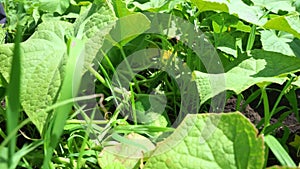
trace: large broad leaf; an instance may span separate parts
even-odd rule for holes
[[[193,72],[193,77],[197,84],[201,99],[201,103],[203,103],[214,96],[222,92],[222,89],[231,90],[238,94],[245,90],[251,86],[260,83],[276,83],[281,84],[285,82],[286,78],[286,74],[300,70],[300,59],[293,57],[287,56],[279,53],[271,52],[260,50],[253,50],[250,57],[246,57],[232,64],[232,68],[228,70],[223,74],[209,74],[196,71]],[[222,83],[218,83],[222,76],[225,76],[225,86],[218,86],[218,84],[224,84]]]
[[[254,4],[254,5],[263,7],[275,13],[278,13],[279,10],[284,11],[286,11],[291,12],[296,10],[294,4],[293,6],[294,0],[251,0]]]
[[[92,63],[103,44],[105,39],[105,37],[110,31],[115,24],[115,22],[117,18],[112,10],[105,4],[101,5],[96,5],[94,3],[90,10],[86,11],[86,13],[82,15],[76,20],[75,25],[75,31],[76,37],[85,41],[86,42],[85,55],[85,62],[84,64],[85,68],[89,67]]]
[[[118,43],[123,46],[141,34],[142,34],[147,30],[149,29],[151,24],[149,20],[145,15],[140,13],[136,13],[136,14],[129,15],[121,18],[116,22],[116,25],[114,29],[113,28],[110,34],[112,42],[116,44],[117,43]]]
[[[195,4],[200,11],[207,11],[211,10],[214,11],[227,12],[231,14],[237,15],[239,18],[248,22],[251,23],[258,25],[262,25],[267,21],[266,18],[261,18],[264,14],[264,12],[262,8],[258,6],[249,6],[242,1],[240,0],[226,1],[228,0],[191,0],[191,2]]]
[[[193,169],[197,168],[202,169],[210,168],[219,169],[240,169],[251,168],[255,169],[262,168],[264,163],[264,145],[262,136],[257,136],[257,131],[250,121],[239,113],[230,113],[226,114],[209,114],[187,115],[185,119],[172,135],[158,145],[153,154],[147,162],[144,169],[161,168],[168,169],[179,169],[184,168],[189,169]]]
[[[48,114],[41,111],[55,102],[57,92],[61,84],[62,69],[63,60],[66,56],[66,46],[64,41],[64,37],[67,32],[72,26],[70,23],[64,22],[60,22],[47,22],[40,24],[37,31],[26,41],[21,44],[21,55],[22,59],[21,68],[21,78],[22,86],[20,100],[21,98],[21,103],[26,113],[41,133]],[[9,78],[9,74],[11,67],[11,62],[13,54],[12,50],[13,48],[13,44],[0,45],[0,71],[8,82]]]
[[[70,4],[70,1],[68,0],[39,0],[40,4],[39,5],[39,9],[43,11],[52,13],[56,12],[60,14],[62,14],[66,11]]]
[[[299,53],[300,47],[300,40],[296,38],[294,38],[294,36],[288,33],[283,32],[279,32],[277,35],[276,32],[272,30],[263,30],[265,31],[261,31],[261,40],[263,47],[264,50],[277,52],[280,53],[290,56],[293,56],[300,57],[300,51]]]
[[[292,0],[279,0],[281,1],[275,0],[270,1],[260,0],[254,0],[255,6],[249,6],[240,0],[229,1],[225,0],[191,0],[198,8],[201,11],[207,11],[211,10],[214,11],[227,12],[231,14],[236,15],[241,19],[250,23],[257,25],[262,26],[267,29],[272,29],[279,30],[291,33],[296,37],[300,38],[300,26],[299,13],[293,11],[294,7],[291,6],[293,2]],[[280,9],[288,11],[292,13],[286,16],[272,15],[272,19],[268,20],[263,16],[266,14],[262,7],[264,6],[268,9],[272,11],[277,11]]]
[[[267,29],[273,29],[287,32],[293,34],[295,37],[300,38],[300,22],[299,15],[300,14],[296,13],[288,16],[278,16],[271,19],[266,23],[265,24],[263,27]]]

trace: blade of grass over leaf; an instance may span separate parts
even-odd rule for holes
[[[68,43],[68,52],[69,56],[66,67],[66,72],[64,80],[61,88],[60,95],[58,99],[58,102],[64,101],[76,96],[80,85],[81,78],[80,74],[81,74],[83,69],[84,51],[85,44],[84,41],[75,38],[71,38]],[[69,103],[54,110],[53,118],[48,129],[45,134],[45,143],[44,147],[45,151],[45,157],[43,165],[44,168],[50,168],[49,163],[53,152],[58,143],[60,137],[63,131],[64,126],[67,119],[70,111],[72,107],[72,103]]]
[[[275,137],[271,135],[266,135],[264,139],[265,142],[272,151],[281,164],[281,165],[286,166],[292,167],[296,167],[295,163],[293,161],[289,155],[278,141]]]
[[[22,28],[20,24],[18,23],[16,36],[13,55],[12,66],[10,76],[10,81],[8,85],[7,94],[7,108],[6,112],[7,118],[7,133],[14,133],[14,134],[10,140],[9,144],[8,157],[8,167],[12,166],[14,162],[12,157],[13,157],[15,152],[17,139],[17,136],[15,132],[13,132],[17,126],[19,121],[20,101],[20,89],[21,81],[20,83],[21,71],[21,49],[20,45],[22,37]],[[21,5],[19,5],[19,8],[21,8]]]

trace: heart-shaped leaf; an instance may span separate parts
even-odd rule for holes
[[[66,56],[66,46],[64,41],[64,37],[72,27],[70,23],[59,21],[61,22],[46,22],[41,24],[36,32],[26,41],[21,44],[21,57],[22,61],[21,66],[21,82],[22,84],[20,100],[25,112],[36,126],[41,133],[48,114],[41,111],[51,105],[56,100],[56,96],[60,86],[61,82],[63,60]],[[9,80],[9,74],[11,67],[11,62],[13,54],[12,50],[13,48],[13,44],[0,45],[0,71],[7,81]]]

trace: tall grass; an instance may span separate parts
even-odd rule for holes
[[[21,48],[20,44],[22,39],[22,28],[20,24],[18,22],[17,30],[14,47],[11,72],[10,73],[10,78],[9,83],[7,89],[6,105],[7,105],[6,113],[7,119],[7,132],[8,134],[13,133],[9,142],[8,153],[8,161],[7,163],[9,168],[13,165],[14,161],[13,162],[13,158],[16,148],[17,137],[15,129],[17,128],[19,120],[20,112],[20,87],[21,81],[20,83],[21,75]],[[19,9],[21,9],[21,5],[19,5]]]

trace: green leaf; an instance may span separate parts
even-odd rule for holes
[[[101,168],[117,168],[116,165],[118,166],[122,166],[124,168],[134,168],[134,167],[142,158],[146,158],[150,155],[148,155],[155,147],[152,142],[145,137],[134,133],[130,134],[125,137],[118,136],[117,141],[121,142],[112,146],[108,146],[103,149],[99,156],[98,161],[99,164]],[[112,166],[113,163],[117,163],[113,165]]]
[[[98,6],[94,4],[93,4],[90,10],[87,11],[77,19],[74,25],[75,30],[75,34],[78,39],[82,39],[86,42],[86,46],[85,50],[86,54],[84,66],[85,68],[90,67],[92,63],[103,44],[105,39],[105,37],[110,31],[115,24],[116,19],[117,19],[113,11],[105,4]]]
[[[231,90],[238,94],[245,90],[251,86],[260,83],[273,83],[282,84],[287,80],[286,75],[290,73],[296,72],[300,70],[300,60],[297,58],[284,55],[279,53],[271,52],[260,50],[253,50],[251,53],[251,57],[244,57],[240,56],[240,59],[238,59],[226,68],[226,72],[223,74],[209,74],[197,71],[193,71],[193,77],[196,82],[200,95],[201,103],[203,103],[214,96],[223,91],[221,89]],[[225,87],[219,85],[223,85],[221,76],[225,78]]]
[[[165,109],[166,101],[164,100],[165,98],[160,95],[149,95],[145,96],[141,95],[143,96],[138,96],[138,100],[135,103],[137,115],[138,122],[140,123],[147,124],[149,125],[158,123],[157,127],[158,126],[163,127],[166,127],[168,123],[165,118],[163,118],[162,114],[164,113]]]
[[[65,74],[58,97],[57,102],[62,102],[72,98],[76,97],[81,81],[81,76],[77,76],[82,74],[84,57],[84,49],[85,45],[84,41],[75,38],[71,38],[68,42],[68,56],[67,63],[65,67]],[[60,139],[61,134],[62,134],[65,123],[72,108],[73,103],[72,102],[56,108],[53,113],[53,118],[50,124],[46,130],[45,137],[45,148],[46,156],[44,159],[44,163],[43,165],[46,169],[52,155],[53,151],[56,147]]]
[[[250,121],[238,112],[234,113],[220,114],[202,114],[194,115],[190,114],[186,116],[184,120],[171,136],[157,145],[157,147],[154,152],[145,165],[145,169],[156,168],[166,168],[175,169],[184,168],[188,169],[201,168],[213,168],[217,169],[222,168],[227,169],[262,168],[264,161],[264,146],[262,136],[257,136],[257,131]]]
[[[131,14],[134,13],[127,8],[127,4],[123,1],[125,0],[114,0],[116,1],[112,1],[115,13],[116,13],[116,15],[118,18],[126,16]]]
[[[166,0],[150,0],[149,2],[143,3],[142,4],[138,2],[134,1],[133,4],[137,7],[141,9],[143,11],[147,11],[147,10],[151,12],[158,12],[160,8],[164,6],[168,1]]]
[[[267,20],[266,18],[262,18],[263,15],[264,17],[264,12],[262,8],[258,6],[249,6],[242,1],[238,0],[226,1],[228,0],[191,0],[191,2],[195,4],[199,10],[200,11],[213,11],[228,12],[229,14],[236,15],[241,19],[250,23],[258,25],[264,25]]]
[[[275,13],[278,13],[279,10],[283,11],[287,11],[290,12],[295,11],[295,6],[293,5],[294,1],[295,0],[251,0],[254,4],[256,6],[260,6],[269,10]]]
[[[219,42],[216,44],[217,49],[218,49],[237,58],[238,53],[237,48],[236,40],[235,37],[232,36],[232,34],[226,32],[222,32],[224,33],[218,34],[217,42]]]
[[[21,25],[17,24],[17,34],[15,40],[13,52],[12,66],[11,69],[9,83],[7,88],[6,101],[6,115],[7,121],[6,125],[7,129],[7,133],[13,133],[15,129],[16,129],[19,122],[20,113],[20,109],[21,77],[22,77],[21,66],[22,61],[21,56],[21,46],[20,44],[22,40],[22,30]],[[17,134],[15,133],[9,142],[8,152],[9,150],[8,159],[8,167],[11,168],[15,161],[12,160],[12,158],[15,154],[16,147],[17,141]]]
[[[40,25],[35,33],[26,41],[21,44],[21,57],[22,61],[21,66],[21,70],[22,74],[21,79],[22,84],[20,100],[23,107],[26,113],[41,133],[48,114],[41,111],[50,105],[55,101],[57,93],[61,84],[61,79],[62,73],[61,67],[63,63],[63,60],[66,56],[66,46],[64,41],[64,37],[72,26],[70,23],[60,21],[58,22],[45,22]],[[13,44],[0,45],[0,70],[6,81],[9,81],[9,73],[11,68],[12,52]]]
[[[293,161],[289,155],[282,146],[279,142],[275,137],[271,135],[267,135],[266,137],[265,135],[265,142],[272,151],[281,164],[281,165],[286,166],[292,167],[296,167],[295,163]]]
[[[213,24],[214,32],[217,33],[226,32],[231,25],[235,25],[238,24],[239,20],[238,18],[234,16],[224,12],[219,13],[215,14],[210,17],[209,18],[213,20]],[[221,29],[222,27],[222,31]]]
[[[39,5],[39,9],[46,12],[52,13],[56,12],[60,14],[62,14],[66,11],[70,4],[70,1],[68,0],[39,0],[40,4]]]
[[[300,87],[300,80],[299,76],[295,79],[297,80],[292,83],[292,84],[298,87]]]
[[[230,26],[236,28],[237,31],[248,32],[252,31],[251,30],[251,27],[250,26],[245,24],[241,21],[239,21],[236,25],[232,25]]]
[[[27,154],[31,152],[38,147],[42,145],[43,142],[41,141],[37,141],[30,144],[31,145],[26,145],[21,148],[21,149],[16,152],[12,158],[13,163],[14,162],[10,168],[17,168],[17,166],[22,158]],[[8,169],[7,162],[9,158],[8,157],[8,149],[9,148],[5,147],[1,149],[0,150],[0,168],[3,169]]]
[[[191,0],[191,2],[195,4],[199,10],[200,11],[211,11],[211,10],[215,11],[219,11],[228,12],[229,10],[227,5],[228,1],[226,0]]]
[[[6,31],[4,28],[0,27],[0,44],[4,44],[5,41]],[[1,23],[0,25],[1,27]]]
[[[300,38],[300,22],[299,15],[297,12],[296,14],[292,14],[288,16],[281,16],[275,17],[271,19],[267,22],[265,24],[263,27],[266,29],[273,29],[287,32],[293,34],[295,37]]]
[[[134,14],[123,17],[116,22],[116,25],[114,29],[113,28],[110,34],[112,39],[110,39],[116,43],[118,43],[123,46],[138,36],[143,33],[150,28],[150,24],[151,24],[149,20],[144,14],[140,13],[135,13],[137,14]],[[138,25],[140,26],[135,26]]]
[[[263,47],[264,50],[268,51],[272,51],[284,54],[285,55],[291,56],[295,56],[300,57],[299,53],[300,45],[299,40],[294,39],[294,36],[290,34],[282,32],[279,32],[277,36],[275,32],[276,31],[270,30],[263,30],[265,31],[261,31],[261,40]]]
[[[8,149],[9,148],[5,147],[1,149],[0,150],[0,168],[3,169],[8,169],[8,164],[7,166],[8,162],[7,163],[8,159]]]
[[[300,147],[300,136],[296,134],[294,139],[293,142],[291,142],[288,144],[292,146],[296,149],[299,149]]]
[[[113,161],[115,162],[109,164],[102,168],[105,169],[126,169],[126,167],[121,163],[117,161]],[[114,160],[109,157],[108,158],[108,159],[108,160],[112,161]]]

